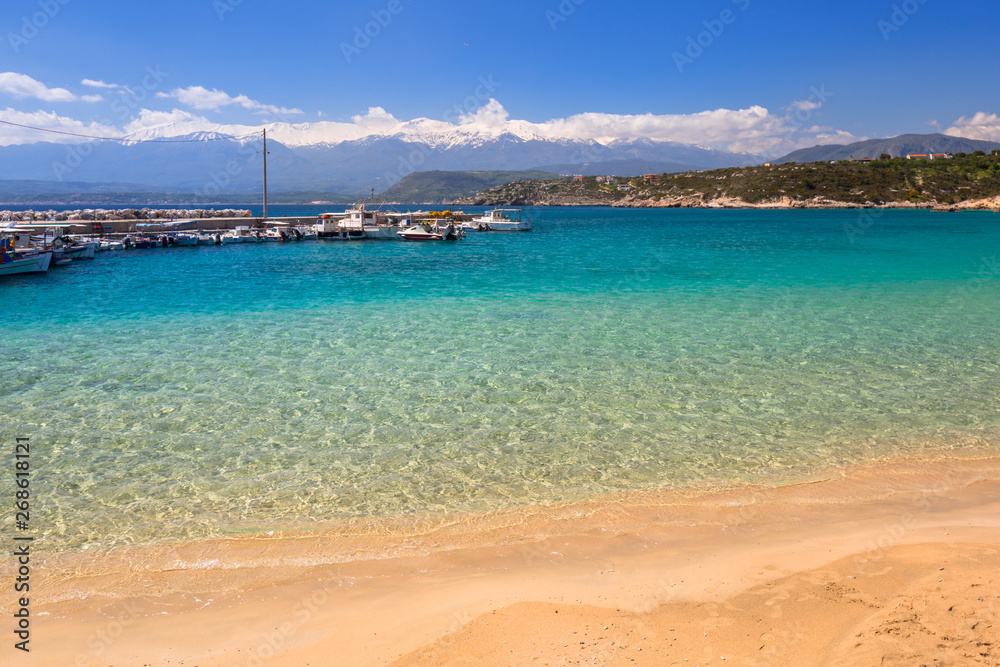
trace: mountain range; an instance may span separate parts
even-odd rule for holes
[[[642,138],[601,143],[593,140],[542,137],[528,127],[509,123],[500,128],[470,129],[422,119],[355,138],[323,128],[324,124],[274,125],[268,129],[268,191],[276,192],[312,190],[349,195],[371,191],[384,192],[410,174],[429,171],[536,171],[564,175],[600,175],[629,176],[650,173],[673,173],[762,164],[764,156],[729,152],[675,142]],[[43,194],[87,190],[111,191],[104,184],[131,184],[125,191],[194,193],[196,201],[210,201],[221,195],[259,193],[263,187],[262,140],[256,132],[236,136],[214,132],[179,133],[183,128],[162,127],[124,138],[78,144],[36,143],[0,147],[0,194]],[[908,135],[841,145],[824,145],[795,151],[773,162],[812,162],[933,152],[959,153],[1000,149],[1000,143],[967,139],[940,134]]]
[[[273,191],[310,190],[349,193],[384,191],[409,174],[422,171],[529,170],[571,174],[619,174],[622,170],[640,173],[719,168],[759,163],[760,156],[727,152],[673,142],[646,139],[618,140],[605,144],[592,140],[550,139],[524,132],[481,133],[471,132],[428,132],[422,135],[411,128],[404,132],[337,141],[306,142],[309,137],[285,132],[289,143],[268,138],[268,188]],[[32,181],[136,184],[150,190],[162,189],[190,191],[210,198],[214,194],[259,192],[263,186],[262,143],[260,134],[239,137],[209,132],[201,132],[179,136],[137,136],[126,139],[79,144],[39,143],[0,147],[0,181]]]
[[[1000,143],[969,139],[941,134],[905,134],[890,138],[866,140],[846,145],[822,145],[795,151],[775,161],[776,165],[791,162],[805,163],[866,158],[879,158],[883,153],[894,157],[904,157],[908,154],[949,153],[972,153],[978,150],[989,152],[1000,149]]]

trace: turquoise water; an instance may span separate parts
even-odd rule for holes
[[[855,211],[759,211],[563,209],[534,209],[535,232],[518,234],[473,234],[456,245],[373,242],[239,245],[106,253],[45,275],[8,277],[0,285],[3,307],[0,358],[3,447],[19,435],[33,438],[34,525],[47,548],[106,546],[315,525],[362,516],[493,510],[518,504],[585,498],[614,490],[785,479],[851,461],[935,447],[995,446],[1000,417],[1000,264],[1000,215],[887,212],[867,222]]]

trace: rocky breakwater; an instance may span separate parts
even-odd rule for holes
[[[222,209],[143,209],[101,209],[57,210],[36,211],[32,210],[20,211],[0,211],[0,221],[11,222],[78,222],[85,223],[111,221],[167,221],[173,219],[248,218],[252,217],[250,210]]]

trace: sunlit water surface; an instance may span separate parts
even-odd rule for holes
[[[345,518],[487,511],[519,504],[579,499],[620,490],[679,485],[701,486],[789,479],[843,463],[936,447],[993,446],[1000,417],[1000,264],[1000,215],[888,212],[866,221],[855,211],[751,211],[536,209],[531,234],[474,233],[454,245],[371,242],[238,245],[104,253],[43,275],[9,277],[0,282],[2,445],[12,452],[15,436],[31,436],[32,526],[45,548],[109,546],[318,525]]]

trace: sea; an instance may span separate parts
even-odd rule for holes
[[[70,551],[314,528],[365,518],[477,514],[655,488],[710,489],[802,479],[846,464],[927,451],[998,448],[1000,427],[1000,216],[988,212],[942,213],[923,211],[529,208],[534,227],[529,233],[472,233],[458,243],[314,242],[114,251],[41,274],[0,278],[0,447],[13,480],[15,438],[30,438],[31,525],[37,550]],[[269,213],[296,215],[305,207]]]

